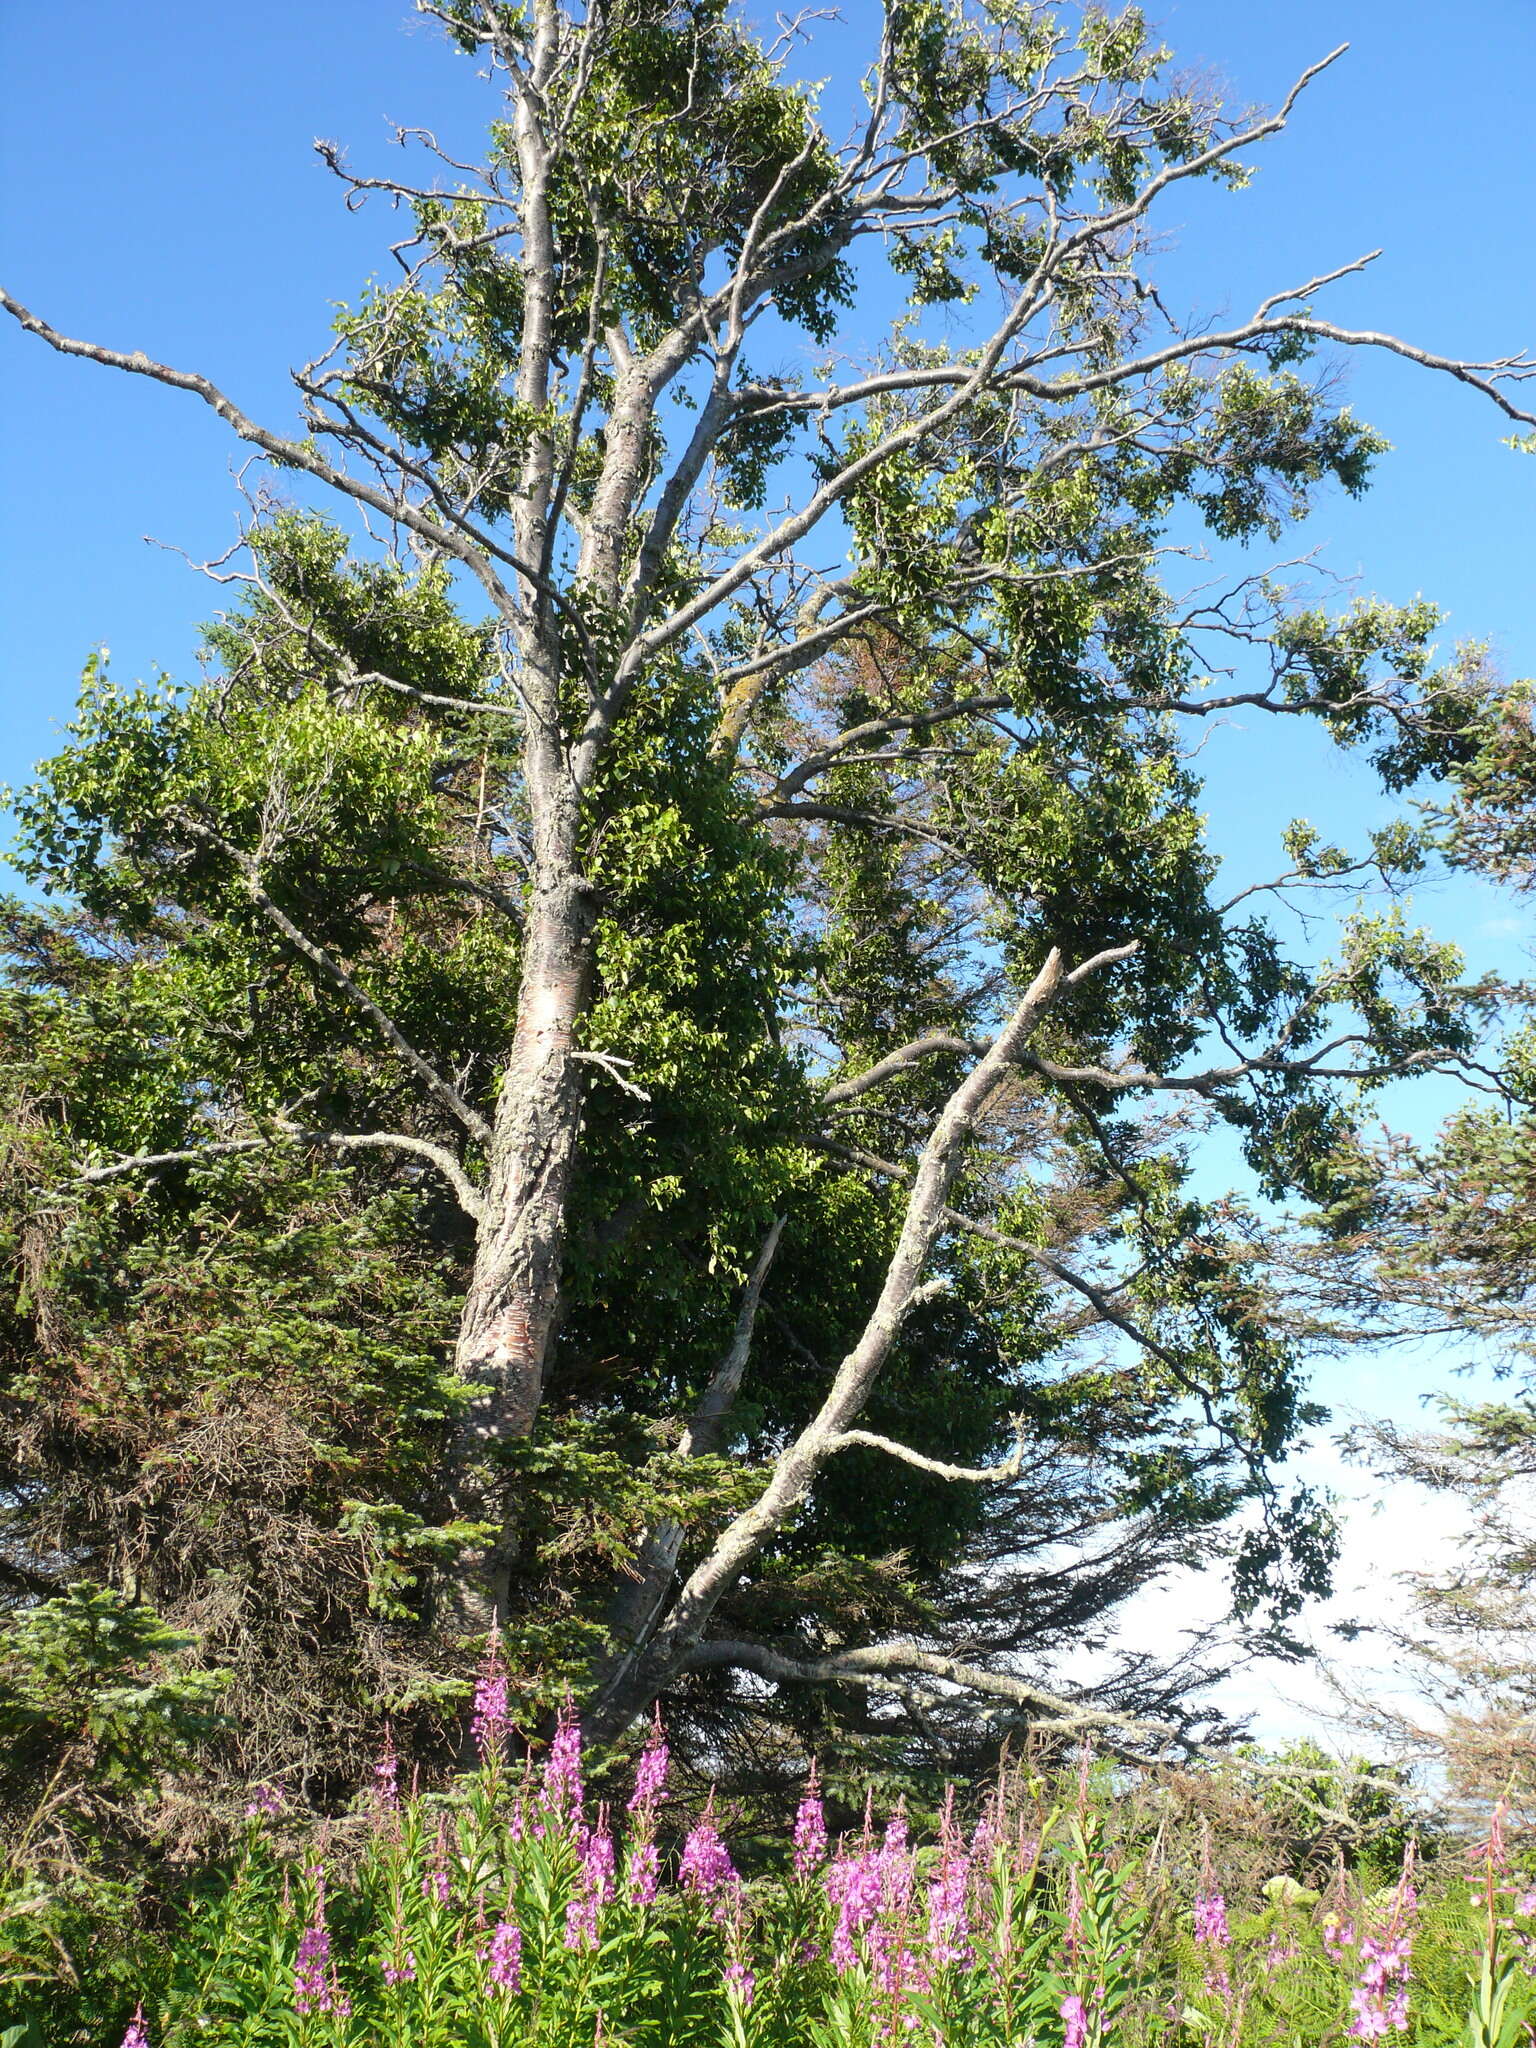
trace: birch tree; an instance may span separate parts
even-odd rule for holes
[[[1274,112],[1237,121],[1172,72],[1138,16],[894,0],[873,18],[858,89],[813,88],[824,25],[807,15],[765,40],[721,2],[420,0],[485,77],[494,115],[484,158],[461,164],[413,130],[397,170],[318,146],[348,199],[393,224],[389,271],[340,317],[332,347],[296,372],[297,430],[256,421],[208,375],[59,330],[6,292],[0,304],[39,343],[207,404],[264,462],[242,557],[207,566],[231,603],[210,635],[218,672],[192,693],[125,693],[93,671],[74,744],[22,803],[32,875],[57,890],[134,955],[135,988],[183,988],[158,1075],[108,1116],[35,1079],[41,1025],[87,1000],[27,924],[35,997],[10,1024],[17,1072],[32,1064],[49,1216],[97,1198],[167,1200],[217,1165],[290,1154],[357,1196],[441,1190],[416,1251],[444,1248],[455,1305],[434,1525],[412,1524],[412,1558],[439,1557],[435,1613],[471,1640],[523,1611],[541,1431],[613,1397],[654,1432],[624,1463],[629,1533],[573,1607],[589,1731],[611,1737],[693,1673],[989,1704],[1025,1720],[1091,1713],[1022,1670],[1005,1629],[972,1657],[929,1616],[875,1642],[784,1612],[756,1639],[740,1619],[841,1485],[944,1497],[952,1563],[1056,1460],[1115,1443],[1099,1536],[1180,1503],[1186,1532],[1261,1508],[1237,1563],[1246,1603],[1319,1584],[1326,1539],[1315,1503],[1282,1498],[1269,1474],[1309,1417],[1280,1299],[1242,1205],[1192,1193],[1187,1155],[1211,1123],[1236,1127],[1264,1192],[1347,1206],[1359,1107],[1385,1079],[1464,1062],[1477,1028],[1457,960],[1389,909],[1348,920],[1322,966],[1294,962],[1263,916],[1265,892],[1395,887],[1425,856],[1406,826],[1345,850],[1298,824],[1275,873],[1218,890],[1189,753],[1214,716],[1314,721],[1401,790],[1451,767],[1491,686],[1472,655],[1437,655],[1433,609],[1362,601],[1331,615],[1266,568],[1212,589],[1169,537],[1192,510],[1220,540],[1271,544],[1325,485],[1359,492],[1383,443],[1331,395],[1338,354],[1382,349],[1469,384],[1518,424],[1525,357],[1471,364],[1327,317],[1327,288],[1370,256],[1290,280],[1215,331],[1183,324],[1159,294],[1152,251],[1165,208],[1194,179],[1240,188],[1337,51],[1312,66]],[[949,1372],[966,1391],[970,1455],[955,1455],[940,1417]],[[953,1362],[982,1330],[989,1352],[980,1381]],[[937,1433],[911,1442],[896,1428],[905,1400]],[[689,1243],[666,1335],[668,1259]]]

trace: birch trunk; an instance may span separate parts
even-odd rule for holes
[[[501,1083],[489,1147],[483,1217],[456,1345],[455,1370],[474,1392],[458,1423],[450,1455],[453,1492],[460,1514],[501,1525],[489,1551],[462,1561],[459,1591],[461,1610],[469,1626],[484,1626],[504,1612],[514,1544],[504,1495],[487,1457],[497,1446],[529,1436],[541,1406],[559,1310],[569,1194],[580,1134],[584,1081],[575,1043],[592,984],[593,910],[588,886],[565,848],[548,855],[535,884],[527,922],[517,1020]]]

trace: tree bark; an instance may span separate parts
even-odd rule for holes
[[[457,1339],[455,1369],[474,1392],[456,1427],[451,1459],[456,1506],[468,1518],[497,1522],[501,1531],[488,1551],[463,1563],[459,1596],[467,1623],[484,1626],[504,1612],[513,1547],[503,1496],[487,1457],[497,1446],[530,1435],[540,1409],[558,1313],[569,1191],[580,1131],[584,1075],[575,1053],[577,1030],[592,987],[593,912],[588,887],[569,861],[537,883],[527,925],[517,1021],[501,1084],[488,1153],[484,1213]]]

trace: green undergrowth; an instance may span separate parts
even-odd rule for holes
[[[241,1834],[223,1861],[193,1870],[158,1920],[133,1911],[132,1883],[80,1888],[72,1923],[67,1890],[15,1877],[0,1909],[0,2042],[9,2048],[102,2043],[114,2048],[598,2048],[865,2048],[909,2042],[959,2048],[1313,2047],[1359,2040],[1501,2048],[1529,2042],[1536,2005],[1536,1895],[1496,1813],[1487,1841],[1418,1843],[1373,1789],[1362,1807],[1345,1774],[1313,1785],[1304,1805],[1345,1832],[1267,1827],[1284,1787],[1241,1790],[1241,1775],[1156,1775],[1086,1756],[1070,1769],[1013,1764],[979,1797],[954,1787],[922,1822],[872,1805],[846,1829],[812,1777],[777,1843],[737,1825],[726,1806],[676,1794],[660,1730],[606,1803],[584,1781],[579,1733],[564,1723],[546,1746],[514,1758],[502,1684],[489,1679],[477,1698],[478,1766],[435,1788],[404,1787],[387,1741],[367,1792],[347,1814],[320,1822],[277,1785],[254,1787]],[[1269,1868],[1283,1847],[1299,1869]]]

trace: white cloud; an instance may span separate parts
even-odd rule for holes
[[[1466,1533],[1466,1513],[1460,1501],[1402,1482],[1389,1482],[1345,1458],[1335,1442],[1324,1438],[1290,1463],[1286,1476],[1334,1495],[1342,1532],[1334,1596],[1307,1609],[1294,1630],[1352,1690],[1377,1698],[1401,1695],[1390,1646],[1368,1631],[1349,1641],[1331,1632],[1341,1624],[1358,1622],[1370,1630],[1406,1620],[1411,1602],[1405,1575],[1448,1567]],[[1213,1692],[1212,1699],[1268,1746],[1308,1736],[1338,1749],[1370,1747],[1358,1733],[1342,1728],[1338,1697],[1320,1666],[1269,1659],[1245,1665]],[[1230,1595],[1223,1572],[1179,1572],[1148,1591],[1126,1609],[1116,1648],[1175,1655],[1188,1636],[1222,1621]],[[1084,1680],[1092,1664],[1084,1658],[1069,1675]]]

